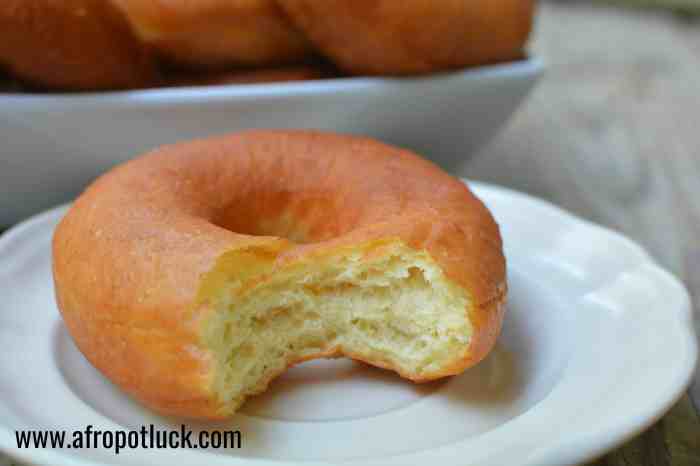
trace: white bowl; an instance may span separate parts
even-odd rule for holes
[[[513,112],[542,73],[543,65],[537,58],[419,78],[348,78],[288,83],[177,88],[82,94],[0,94],[0,225],[9,225],[31,214],[69,199],[79,192],[89,181],[109,167],[162,144],[249,128],[316,128],[371,136],[418,151],[448,169],[455,166],[491,137]]]

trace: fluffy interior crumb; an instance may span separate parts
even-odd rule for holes
[[[415,378],[437,371],[464,356],[472,332],[467,315],[468,298],[462,289],[449,282],[428,254],[398,244],[368,260],[361,251],[328,257],[320,264],[302,265],[284,273],[272,274],[257,285],[243,289],[241,281],[232,279],[218,288],[214,311],[204,326],[203,344],[214,353],[217,361],[213,388],[226,407],[226,413],[234,412],[247,396],[264,390],[270,380],[292,362],[323,352],[344,353],[392,367]]]

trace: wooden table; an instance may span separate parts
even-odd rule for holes
[[[623,10],[578,3],[561,2],[541,4],[537,33],[531,49],[549,63],[546,77],[502,134],[494,142],[461,167],[460,175],[505,185],[546,198],[582,216],[621,231],[645,245],[660,262],[684,280],[696,302],[700,302],[700,25],[664,13]],[[621,448],[592,464],[614,466],[700,465],[700,378],[696,378],[694,388],[659,423]],[[700,326],[700,312],[696,306],[696,328]],[[0,455],[0,466],[10,463]]]
[[[658,261],[684,280],[694,298],[696,330],[700,331],[700,128],[700,23],[665,13],[592,6],[587,3],[558,1],[541,4],[533,52],[546,60],[548,69],[545,77],[499,138],[462,166],[458,174],[511,187],[540,196],[582,216],[620,231],[644,245]],[[694,386],[666,417],[645,433],[593,464],[614,466],[700,465],[700,377],[696,376]]]

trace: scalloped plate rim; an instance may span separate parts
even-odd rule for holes
[[[681,346],[687,351],[676,361],[676,379],[669,383],[673,388],[664,393],[663,400],[640,408],[635,415],[608,425],[604,431],[576,431],[577,441],[562,442],[534,449],[532,454],[522,460],[521,466],[551,466],[574,463],[593,459],[630,439],[661,418],[684,393],[691,381],[698,358],[698,345],[693,326],[690,296],[684,285],[673,275],[660,266],[647,251],[637,243],[622,234],[579,217],[550,202],[531,195],[488,183],[464,180],[478,195],[487,192],[491,195],[505,196],[552,213],[560,221],[608,235],[639,255],[641,265],[648,267],[664,278],[665,283],[660,285],[670,289],[671,284],[679,296],[681,305],[672,310],[685,330]],[[0,425],[0,450],[18,460],[48,464],[64,464],[68,466],[100,466],[106,464],[119,464],[119,462],[101,463],[79,458],[60,450],[16,449],[14,436],[8,427]],[[63,204],[31,217],[9,229],[0,238],[0,259],[15,240],[20,239],[28,232],[62,215],[70,204]],[[392,462],[403,459],[410,460],[416,453],[379,458],[375,460],[349,460],[349,464],[376,464],[385,461]],[[197,452],[206,455],[208,461],[217,464],[239,464],[234,459],[204,452]],[[298,464],[294,461],[281,462],[264,459],[256,459],[251,461],[261,465]],[[461,443],[457,442],[445,448],[451,448]],[[311,461],[318,465],[331,463]],[[242,458],[241,464],[245,463],[250,458]],[[429,453],[444,447],[420,453]],[[627,268],[617,274],[629,272]]]

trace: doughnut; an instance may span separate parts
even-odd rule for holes
[[[12,74],[35,86],[52,89],[81,90],[102,90],[106,89],[144,87],[157,82],[158,74],[153,57],[134,35],[124,15],[106,0],[73,0],[64,2],[51,0],[1,0],[0,5],[0,65],[4,65]]]
[[[195,86],[241,84],[253,84],[279,82],[303,81],[321,79],[333,76],[333,70],[322,66],[299,65],[286,67],[242,70],[218,71],[203,73],[182,73],[171,76],[168,81],[169,86]]]
[[[313,66],[321,54],[344,73],[364,75],[415,75],[520,58],[532,25],[534,0],[429,1],[425,0],[391,1],[299,0],[73,0],[66,2],[51,0],[7,0],[0,3],[0,66],[32,88],[55,90],[97,90],[143,88],[173,84],[172,80],[162,79],[161,70],[175,69],[179,72],[220,72],[234,68],[261,68],[260,72],[286,66]],[[262,74],[238,77],[246,81],[267,82],[268,78]]]
[[[295,24],[303,31],[316,47],[342,70],[354,74],[383,75],[398,75],[419,74],[515,59],[520,57],[531,28],[534,5],[534,0],[408,0],[404,1],[384,0],[278,0]]]
[[[140,38],[159,52],[162,57],[175,64],[190,68],[240,66],[266,66],[301,62],[314,54],[308,41],[292,24],[274,0],[111,0],[126,13]]]
[[[461,182],[415,154],[366,138],[303,130],[259,130],[165,146],[110,170],[85,190],[58,225],[53,238],[53,274],[57,303],[68,331],[86,358],[109,379],[143,404],[160,413],[202,419],[219,419],[231,416],[247,397],[263,391],[271,380],[292,365],[315,358],[345,356],[392,371],[409,380],[423,382],[457,374],[484,358],[496,341],[502,323],[506,293],[505,263],[498,226],[484,205]]]

